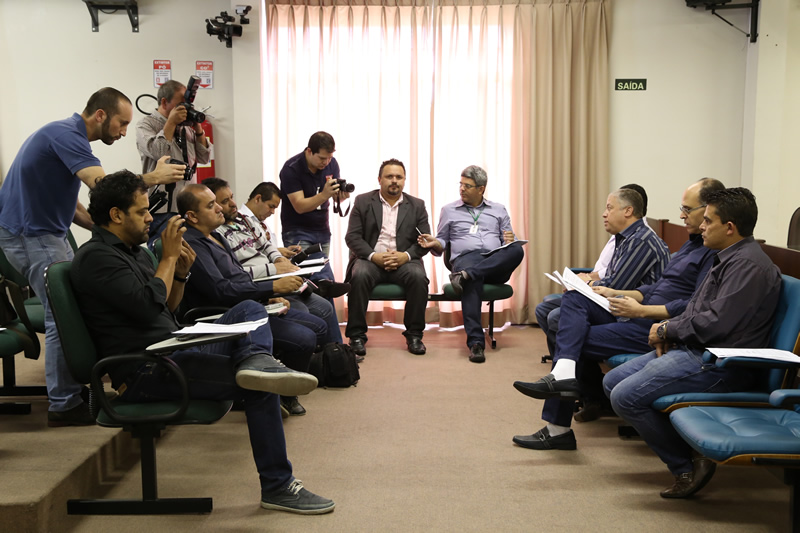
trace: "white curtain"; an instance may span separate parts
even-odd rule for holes
[[[311,5],[265,4],[263,67],[264,180],[277,182],[284,161],[303,150],[311,133],[322,130],[334,135],[342,177],[355,185],[357,194],[377,188],[377,174],[381,161],[394,157],[406,163],[406,192],[425,200],[435,229],[442,206],[457,199],[460,171],[473,163],[488,171],[487,197],[508,207],[517,238],[528,239],[525,261],[511,279],[516,296],[495,306],[505,314],[501,319],[519,323],[534,321],[532,309],[544,293],[552,290],[541,273],[568,264],[592,264],[603,238],[595,231],[583,231],[573,239],[575,227],[600,226],[586,222],[601,213],[594,192],[607,190],[607,25],[604,0],[528,2],[503,5]],[[331,213],[331,258],[337,279],[342,279],[349,255],[344,240],[348,220]],[[459,303],[428,304],[427,319],[449,327],[461,323]],[[388,302],[370,304],[370,323],[402,322],[402,305]],[[440,258],[424,258],[433,293],[440,291],[448,276]]]

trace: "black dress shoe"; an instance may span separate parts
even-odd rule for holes
[[[520,435],[512,437],[513,442],[522,447],[531,449],[544,450],[554,449],[567,450],[575,450],[577,445],[573,430],[570,430],[566,433],[556,436],[551,436],[546,426],[537,432],[531,435]]]
[[[363,339],[359,338],[351,338],[350,341],[350,346],[354,352],[358,356],[365,356],[367,352],[366,353],[365,343]]]
[[[688,498],[703,488],[710,480],[715,472],[716,467],[716,463],[704,457],[698,457],[693,460],[693,471],[681,474],[675,477],[675,481],[673,485],[660,493],[661,497],[666,498]]]
[[[470,347],[470,354],[469,358],[470,362],[477,363],[481,363],[485,362],[484,347],[479,344],[475,344]]]
[[[451,273],[449,276],[450,282],[456,295],[461,296],[463,292],[463,288],[462,284],[464,279],[462,271],[460,271],[455,273]]]
[[[280,401],[282,408],[286,410],[290,416],[301,416],[306,414],[306,410],[299,402],[296,396],[289,397],[285,396],[281,396]]]
[[[514,388],[529,397],[540,399],[547,399],[553,397],[572,397],[576,398],[580,396],[580,390],[577,379],[573,379],[556,380],[551,373],[536,382],[527,382],[515,381]]]
[[[424,355],[426,352],[426,348],[421,339],[417,337],[411,337],[407,339],[407,343],[408,351],[415,355]]]
[[[342,283],[329,280],[320,280],[316,282],[319,295],[325,298],[336,298],[348,293],[351,287],[350,283]]]

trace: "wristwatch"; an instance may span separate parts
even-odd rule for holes
[[[192,272],[188,272],[184,278],[179,277],[176,273],[174,276],[174,281],[182,283],[186,283],[189,279]]]
[[[666,335],[667,325],[670,321],[666,320],[662,322],[661,322],[657,328],[656,333],[657,337],[662,340],[666,340],[665,337]]]

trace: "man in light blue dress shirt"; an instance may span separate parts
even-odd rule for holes
[[[424,233],[417,239],[421,247],[430,249],[434,255],[441,255],[448,247],[452,266],[451,282],[456,292],[461,295],[463,319],[470,353],[469,360],[475,363],[484,363],[485,336],[481,323],[481,306],[484,283],[502,284],[508,281],[512,273],[525,257],[521,242],[501,249],[487,256],[481,254],[516,241],[507,210],[502,204],[484,199],[488,177],[482,168],[472,165],[462,171],[459,187],[460,199],[442,207],[436,238]]]

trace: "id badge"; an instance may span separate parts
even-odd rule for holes
[[[477,223],[471,226],[469,232],[471,234],[477,234],[478,230],[478,226]]]

